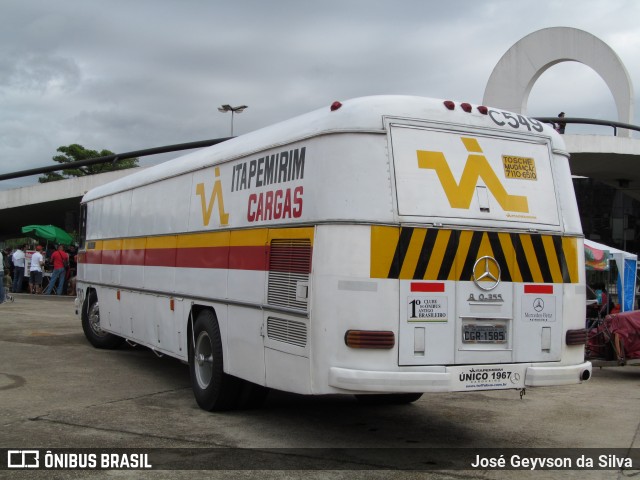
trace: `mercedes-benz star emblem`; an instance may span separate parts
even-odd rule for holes
[[[544,308],[544,301],[540,298],[539,297],[534,300],[533,307],[536,312],[539,312],[543,310]]]
[[[492,256],[483,256],[476,261],[473,268],[473,276],[472,278],[477,287],[483,290],[488,291],[495,289],[498,285],[500,283],[501,271],[499,264]],[[497,269],[497,277],[492,271],[493,269],[494,273]],[[490,281],[480,282],[486,279]],[[496,267],[492,269],[492,264]]]

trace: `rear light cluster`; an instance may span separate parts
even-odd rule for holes
[[[566,345],[584,345],[587,343],[587,339],[588,329],[577,329],[575,330],[568,330],[566,333]]]
[[[394,347],[395,343],[395,334],[391,331],[380,331],[358,330],[348,330],[345,335],[345,344],[351,348],[372,349],[390,349]]]
[[[461,103],[460,108],[467,113],[471,113],[473,109],[472,105],[468,103]],[[447,100],[443,102],[445,107],[449,110],[455,110],[456,105],[453,101]],[[484,115],[488,115],[488,108],[485,106],[478,106],[477,109],[478,112]]]

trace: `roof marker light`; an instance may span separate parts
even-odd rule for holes
[[[472,110],[472,106],[468,103],[461,103],[460,106],[464,112],[470,113]]]
[[[477,109],[481,114],[486,115],[488,114],[488,108],[485,106],[478,106]]]
[[[330,109],[331,111],[335,111],[342,107],[342,103],[338,101],[335,101],[331,104]]]
[[[450,110],[454,110],[455,106],[454,102],[449,100],[447,100],[443,102],[445,107]]]

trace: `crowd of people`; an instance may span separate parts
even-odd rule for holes
[[[6,292],[17,293],[75,295],[75,279],[77,270],[76,255],[76,249],[74,245],[66,246],[61,244],[56,246],[52,245],[43,246],[39,244],[32,247],[24,244],[14,248],[6,248],[0,252],[0,264],[3,268],[3,280],[0,285],[0,304],[10,298]]]

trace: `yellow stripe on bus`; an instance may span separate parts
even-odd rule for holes
[[[538,260],[533,247],[530,235],[520,235],[520,240],[526,255],[527,263],[528,266],[531,271],[533,282],[538,283],[543,283],[543,277]]]
[[[562,239],[563,250],[565,254],[565,257],[570,278],[570,283],[576,283],[579,281],[578,268],[578,248],[576,238],[564,237]]]
[[[549,267],[554,283],[562,283],[563,279],[562,270],[559,264],[557,255],[547,253],[547,259]],[[550,236],[544,235],[542,237],[542,241],[545,247],[545,252],[553,252],[555,249],[553,242],[553,240]]]
[[[100,240],[92,240],[87,242],[87,250],[102,250],[106,251],[129,250],[188,248],[254,246],[264,246],[274,239],[295,239],[304,238],[310,240],[313,247],[314,227],[294,228],[280,228],[272,229],[266,228],[235,230],[228,230],[212,232],[186,233],[174,235],[168,235]]]
[[[371,241],[372,245],[371,256],[371,278],[387,278],[390,266],[393,262],[394,248],[385,248],[383,246],[397,245],[401,229],[393,227],[375,226],[371,228]],[[378,248],[382,246],[383,248]]]
[[[426,229],[421,231],[416,231],[411,240],[404,264],[403,265],[403,269],[401,272],[401,276],[407,276],[412,274],[413,272],[404,271],[406,267],[417,264],[420,254],[425,235],[426,235]]]
[[[432,257],[428,263],[426,271],[422,279],[437,279],[441,264],[444,258],[446,250],[451,234],[451,230],[443,230],[439,231],[435,241]]]
[[[214,247],[225,247],[229,245],[230,231],[222,231],[220,232],[214,232],[178,235],[178,241],[177,248],[191,248]]]

